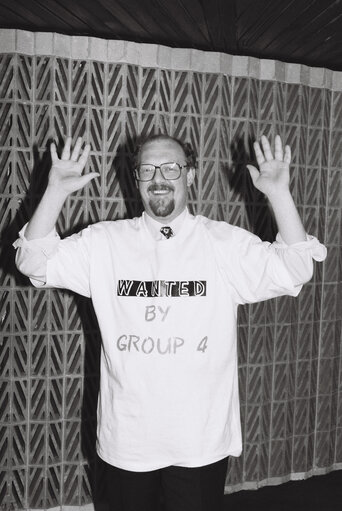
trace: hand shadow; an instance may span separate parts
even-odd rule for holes
[[[136,137],[128,137],[124,143],[120,144],[113,160],[113,163],[109,170],[109,174],[115,172],[114,182],[116,180],[119,186],[120,191],[124,201],[125,206],[124,211],[123,218],[130,219],[142,215],[143,207],[138,189],[133,172],[135,159],[135,152],[140,139]],[[113,181],[113,178],[109,175],[109,179]]]
[[[232,163],[231,167],[226,169],[228,181],[233,199],[243,202],[245,211],[245,217],[241,226],[252,232],[258,236],[264,241],[274,241],[277,230],[272,211],[264,194],[255,188],[247,168],[247,163],[258,167],[254,155],[253,145],[254,139],[249,137],[247,143],[241,138],[231,143],[230,147],[232,159]]]

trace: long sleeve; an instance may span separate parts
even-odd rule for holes
[[[83,230],[78,233],[61,240],[59,236],[55,230],[51,231],[46,237],[41,239],[27,240],[25,236],[26,225],[20,232],[19,237],[13,245],[17,249],[16,258],[16,265],[20,272],[29,277],[33,285],[37,287],[50,287],[63,288],[71,290],[88,297],[90,296],[89,278],[90,262],[91,229],[89,228]]]
[[[311,279],[313,274],[313,261],[323,261],[327,253],[326,249],[315,237],[307,235],[307,241],[286,246],[279,235],[274,243],[264,242],[254,235],[240,228],[234,228],[232,235],[227,243],[220,243],[220,257],[224,272],[230,284],[234,290],[236,303],[252,303],[284,295],[297,296],[303,285]]]
[[[61,239],[54,228],[45,238],[31,240],[29,241],[25,238],[26,224],[19,233],[19,237],[13,244],[14,248],[17,249],[15,261],[17,267],[20,272],[29,277],[33,285],[40,288],[46,284],[47,276],[47,261],[57,252],[57,248]]]
[[[313,261],[322,262],[326,258],[327,250],[325,246],[319,242],[317,238],[307,234],[307,240],[292,245],[288,245],[284,243],[279,234],[278,233],[276,240],[272,245],[272,248],[281,259],[288,272],[292,279],[295,286],[302,285],[309,281],[312,277],[313,273]]]

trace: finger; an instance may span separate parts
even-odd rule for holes
[[[54,164],[58,161],[58,157],[55,143],[51,143],[50,146],[50,152],[52,163]]]
[[[288,164],[292,163],[291,162],[291,149],[289,145],[286,145],[285,147],[284,162]]]
[[[93,179],[100,176],[100,174],[98,173],[89,173],[84,175],[79,178],[79,182],[81,186],[79,187],[83,187],[87,184]]]
[[[87,161],[90,151],[90,144],[86,144],[86,145],[78,161],[78,162],[81,166],[82,169],[85,165]]]
[[[254,150],[258,165],[260,166],[265,160],[263,153],[261,150],[260,146],[258,142],[254,142],[253,146]]]
[[[249,171],[251,178],[254,184],[257,180],[260,174],[256,167],[255,167],[251,165],[247,165],[247,167]]]
[[[68,193],[71,193],[81,189],[88,184],[91,180],[100,175],[101,174],[95,173],[91,173],[81,176],[76,177],[78,178],[69,178],[65,183]]]
[[[283,156],[284,158],[283,152],[282,143],[281,139],[279,135],[276,135],[275,140],[275,159],[281,161],[283,161]]]
[[[72,137],[67,137],[62,153],[61,158],[63,160],[69,160],[70,156],[71,138]]]
[[[80,137],[79,136],[76,142],[75,146],[72,152],[71,159],[73,161],[77,161],[82,144],[82,138]]]
[[[268,161],[273,160],[273,156],[269,142],[266,136],[262,135],[261,140],[264,156],[266,161]]]

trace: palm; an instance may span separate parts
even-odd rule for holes
[[[90,150],[90,146],[86,145],[82,153],[81,150],[82,141],[79,137],[72,152],[71,151],[71,138],[68,138],[62,152],[61,158],[58,158],[55,144],[51,144],[51,149],[52,167],[49,176],[49,184],[68,194],[69,194],[78,190],[87,184],[90,180],[99,175],[98,173],[91,173],[82,175]]]
[[[266,194],[272,189],[277,186],[284,187],[289,185],[289,166],[287,163],[276,160],[272,160],[270,161],[266,161],[260,165],[259,170],[259,175],[254,183],[255,186],[261,191]]]
[[[60,161],[54,163],[51,169],[49,179],[50,183],[61,187],[69,193],[75,191],[83,186],[80,182],[80,176],[82,176],[82,169],[80,165],[75,162],[58,160]]]
[[[291,155],[289,146],[285,146],[285,151],[283,151],[280,137],[277,135],[275,139],[275,151],[273,156],[269,143],[266,137],[262,137],[261,141],[262,145],[262,150],[258,142],[253,143],[257,161],[259,166],[259,171],[255,166],[248,165],[248,167],[254,186],[263,193],[269,196],[282,190],[289,188],[290,177],[289,174],[289,164],[291,159]]]

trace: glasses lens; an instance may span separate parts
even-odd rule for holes
[[[161,171],[165,179],[178,179],[180,175],[181,171],[179,164],[174,162],[169,162],[171,163],[165,163],[161,165]]]
[[[142,181],[148,181],[152,179],[155,171],[155,167],[152,165],[143,164],[138,167],[137,170],[138,179]]]

